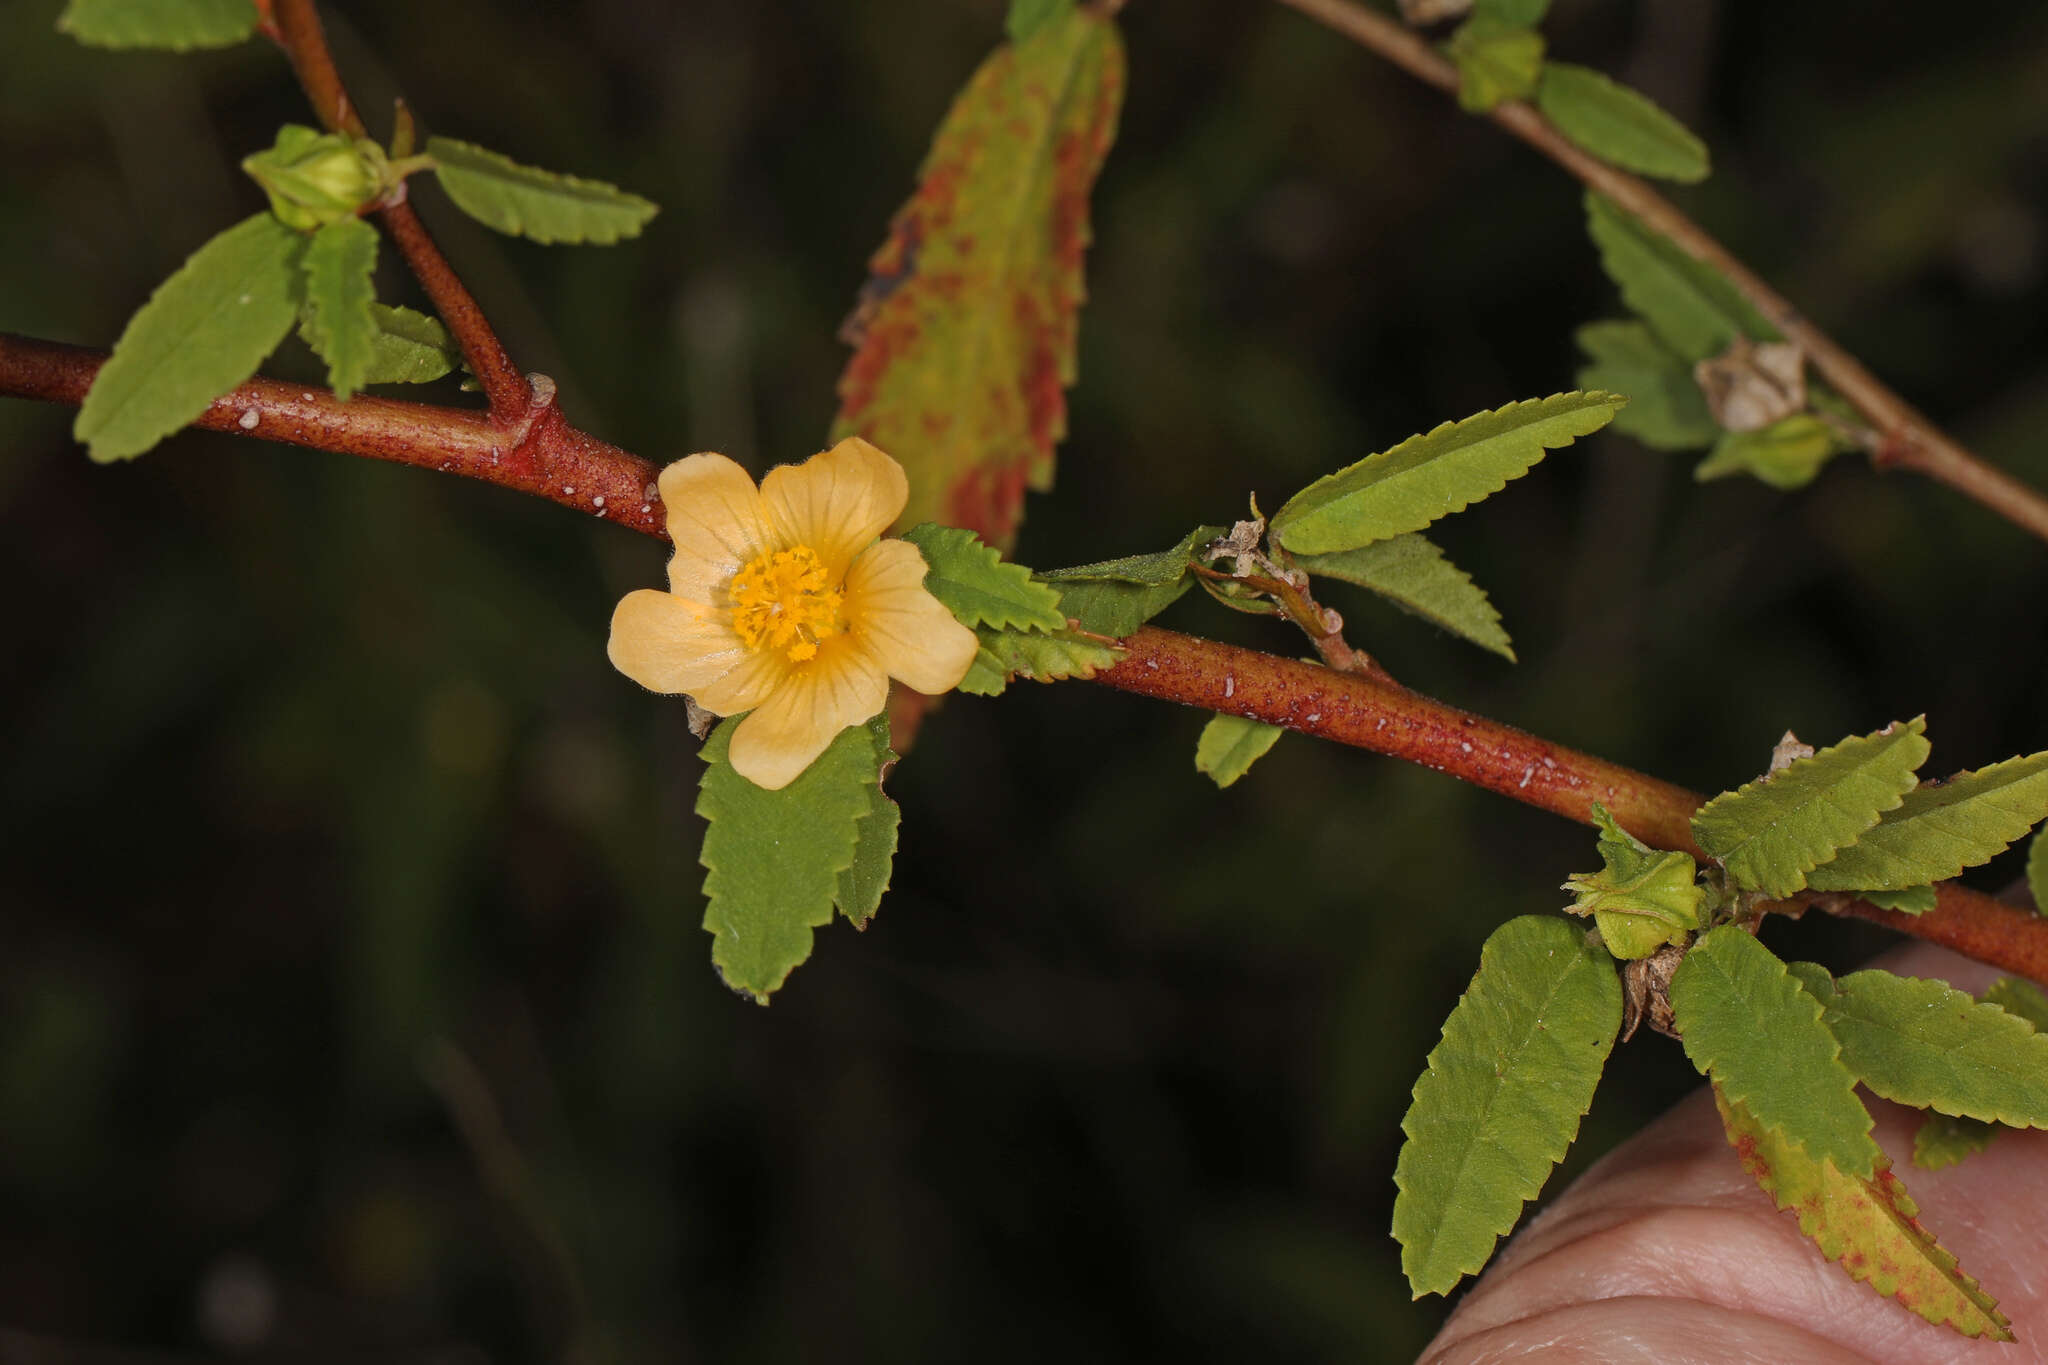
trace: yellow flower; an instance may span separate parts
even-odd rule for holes
[[[922,693],[944,693],[959,684],[977,650],[977,638],[922,586],[927,568],[915,545],[876,538],[902,512],[909,491],[901,466],[867,441],[852,437],[802,464],[771,469],[757,488],[742,467],[720,454],[694,454],[667,466],[658,480],[674,551],[668,567],[669,591],[636,590],[621,601],[613,617],[608,656],[622,673],[654,691],[686,694],[721,717],[749,712],[733,734],[729,758],[736,771],[767,790],[780,789],[796,778],[846,727],[864,722],[884,708],[890,676]]]

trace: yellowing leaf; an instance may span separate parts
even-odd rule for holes
[[[1746,1168],[1781,1210],[1796,1212],[1801,1232],[1815,1242],[1827,1260],[1840,1262],[1845,1272],[1939,1326],[1945,1324],[1966,1336],[2013,1341],[2008,1320],[1996,1309],[1996,1303],[1917,1220],[1918,1209],[1882,1157],[1868,1179],[1847,1175],[1832,1163],[1802,1150],[1716,1085],[1713,1092],[1730,1140]]]
[[[845,334],[857,348],[839,382],[840,407],[832,439],[860,434],[896,457],[909,475],[910,499],[898,525],[930,521],[969,528],[1000,549],[1013,544],[1025,489],[1051,486],[1054,447],[1066,432],[1065,387],[1073,382],[1089,193],[1112,139],[1124,85],[1124,53],[1113,23],[1091,6],[1041,17],[1025,42],[1000,47],[970,79],[935,136],[914,195],[896,214]]]

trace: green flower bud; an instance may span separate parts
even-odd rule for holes
[[[1626,960],[1645,958],[1664,945],[1678,943],[1701,926],[1706,892],[1697,882],[1695,861],[1683,852],[1655,852],[1620,828],[1598,803],[1592,809],[1603,831],[1598,846],[1605,867],[1598,873],[1573,875],[1562,888],[1575,894],[1572,913],[1591,914],[1611,954]]]
[[[242,168],[266,190],[274,216],[292,228],[308,232],[353,214],[385,192],[386,162],[382,149],[369,139],[354,141],[340,134],[322,134],[300,125],[287,125],[280,129],[274,148],[245,158]]]

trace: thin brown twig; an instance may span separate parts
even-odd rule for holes
[[[1879,380],[1865,366],[1645,181],[1612,166],[1571,143],[1538,109],[1525,101],[1508,101],[1490,111],[1494,121],[1595,190],[1613,200],[1730,281],[1759,312],[1804,352],[1809,362],[1881,435],[1870,456],[1877,467],[1911,469],[1950,487],[2039,538],[2048,541],[2048,496],[1991,466],[1948,436]],[[1395,20],[1349,0],[1278,0],[1386,58],[1424,82],[1452,94],[1460,87],[1457,69],[1421,37]]]
[[[527,378],[516,366],[477,303],[409,203],[402,198],[379,208],[379,219],[462,350],[488,401],[492,420],[507,427],[523,421],[535,399]],[[370,134],[347,93],[329,49],[313,0],[273,0],[278,40],[323,127],[360,139]]]
[[[1211,711],[1243,716],[1428,767],[1526,804],[1587,824],[1596,799],[1638,837],[1655,846],[1698,854],[1689,823],[1702,798],[1693,792],[1364,675],[1146,627],[1120,643],[1125,657],[1093,678],[1099,685]],[[257,378],[217,400],[195,426],[438,469],[540,496],[661,538],[666,536],[664,509],[655,494],[653,464],[569,427],[552,405],[512,451],[493,444],[501,434],[476,412],[359,396],[344,404],[315,389]],[[1823,910],[1865,918],[2001,968],[2048,982],[2048,921],[1961,886],[1943,884],[1936,910],[1911,917],[1833,895],[1812,900]],[[0,394],[78,405],[105,353],[0,333]],[[573,467],[573,486],[547,472]],[[1804,901],[1773,907],[1794,912]]]

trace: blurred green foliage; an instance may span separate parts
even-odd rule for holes
[[[1562,904],[1556,883],[1593,862],[1591,833],[1412,768],[1292,739],[1224,794],[1191,766],[1202,717],[1077,684],[950,701],[891,782],[905,812],[898,884],[865,937],[835,926],[772,1010],[739,1001],[708,968],[691,807],[697,767],[680,709],[613,674],[602,645],[616,598],[660,579],[661,547],[491,489],[260,442],[186,433],[130,468],[96,469],[68,439],[69,411],[0,402],[0,560],[11,588],[0,668],[0,1322],[30,1334],[209,1354],[248,1345],[377,1359],[1400,1359],[1425,1341],[1442,1307],[1408,1304],[1386,1222],[1407,1092],[1490,927]],[[1031,506],[1018,557],[1045,567],[1152,548],[1443,420],[1571,386],[1575,326],[1618,311],[1584,237],[1577,186],[1479,120],[1278,5],[1132,3],[1123,14],[1133,72],[1122,135],[1098,191],[1079,384],[1056,492]],[[417,199],[525,366],[555,376],[575,421],[655,459],[717,448],[758,468],[820,448],[843,352],[832,333],[952,91],[1002,32],[998,0],[349,4],[325,6],[344,71],[378,131],[401,88],[430,129],[632,188],[665,206],[639,243],[554,251],[490,236],[423,189]],[[1743,480],[1708,486],[1624,437],[1599,435],[1442,529],[1444,550],[1494,594],[1524,662],[1512,668],[1367,601],[1339,601],[1360,641],[1412,686],[1709,791],[1754,776],[1783,728],[1821,740],[1924,711],[1945,762],[1961,768],[2048,746],[2047,552],[1950,493],[1841,462],[1790,497]],[[1552,50],[1641,87],[1710,141],[1717,173],[1680,200],[1919,404],[2017,475],[2048,483],[2047,24],[2024,0],[1990,0],[1968,22],[1856,3],[1558,1],[1545,25]],[[57,0],[0,7],[0,328],[99,346],[193,246],[261,204],[235,164],[306,110],[265,44],[187,57],[89,53],[51,31]],[[1573,1160],[1580,1165],[1690,1084],[1668,1039],[1623,1048]],[[1811,920],[1779,931],[1779,951],[1847,965],[1879,942],[1872,931]],[[1300,641],[1190,596],[1164,622],[1294,651]],[[387,260],[386,301],[418,301]],[[277,372],[318,374],[293,341]]]

